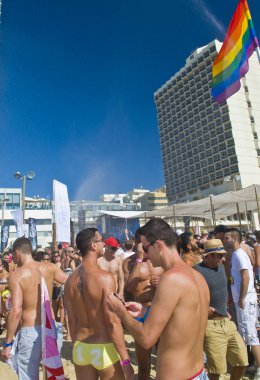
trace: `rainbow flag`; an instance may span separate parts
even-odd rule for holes
[[[259,45],[256,35],[251,16],[247,2],[247,0],[240,0],[229,26],[226,36],[221,49],[214,61],[212,71],[213,77],[211,93],[218,103],[222,103],[240,89],[240,79],[247,73],[249,68],[248,63],[248,59]]]

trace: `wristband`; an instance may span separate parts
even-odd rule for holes
[[[13,339],[10,343],[6,343],[6,341],[3,346],[5,348],[9,347],[13,345]]]
[[[135,261],[139,263],[142,263],[142,260],[140,258],[136,258],[136,260]]]
[[[131,363],[130,359],[125,359],[127,360],[120,361],[121,366],[126,366],[130,364],[131,364]]]

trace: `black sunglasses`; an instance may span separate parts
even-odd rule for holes
[[[222,259],[223,258],[223,254],[213,253],[212,254],[213,257],[217,257],[218,259]]]
[[[144,245],[143,248],[143,249],[145,253],[149,253],[148,252],[149,247],[155,244],[155,240],[154,242],[152,242],[145,247]]]

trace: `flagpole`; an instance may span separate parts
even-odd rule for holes
[[[260,49],[258,45],[256,48],[256,52],[258,57],[259,63],[260,65]]]

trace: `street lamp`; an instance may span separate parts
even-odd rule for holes
[[[236,183],[237,180],[238,182],[241,178],[240,175],[229,175],[225,177],[224,176],[224,181],[227,182],[233,182],[233,187],[235,192],[237,190]]]
[[[5,225],[4,224],[4,213],[6,202],[10,201],[9,200],[9,198],[5,198],[5,196],[2,200],[1,198],[1,202],[0,200],[2,207],[2,221],[1,226]]]
[[[25,197],[26,181],[28,180],[32,180],[35,176],[35,172],[31,171],[29,171],[27,175],[22,175],[19,171],[14,174],[14,175],[16,179],[21,180],[23,181],[22,188],[22,204],[23,220],[23,224],[25,224]]]

